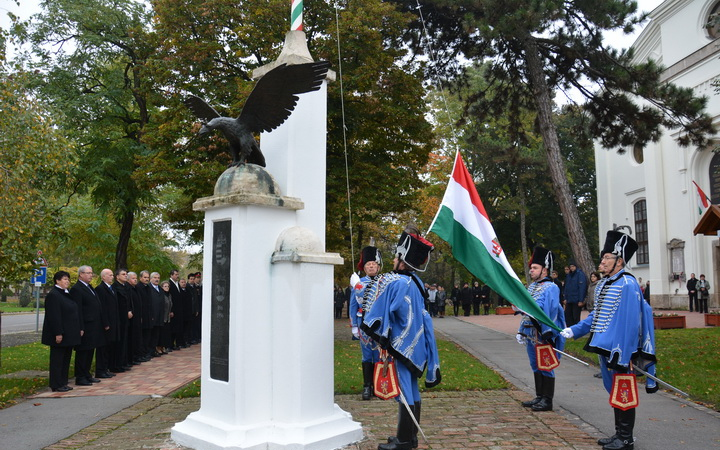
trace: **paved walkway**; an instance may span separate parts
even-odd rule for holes
[[[125,395],[166,396],[201,376],[200,366],[201,350],[200,345],[195,345],[188,348],[170,353],[133,367],[130,371],[119,373],[111,379],[102,379],[100,383],[89,386],[76,386],[73,379],[69,385],[75,389],[67,392],[53,392],[48,390],[30,398],[63,398],[92,396]]]
[[[524,350],[513,341],[518,319],[512,316],[473,316],[468,318],[435,319],[437,332],[450,338],[509,380],[515,387],[504,390],[473,392],[442,392],[430,390],[424,394],[422,425],[429,439],[429,445],[421,442],[420,449],[450,450],[471,449],[506,450],[546,448],[551,449],[598,450],[595,440],[609,432],[611,417],[606,394],[592,374],[596,370],[576,364],[564,363],[559,370],[555,412],[534,413],[519,405],[519,401],[529,398],[531,380]],[[92,387],[78,387],[69,393],[42,393],[19,405],[0,411],[0,448],[11,450],[128,449],[184,449],[170,439],[170,428],[199,407],[199,399],[175,399],[163,397],[199,375],[199,346],[194,346],[138,366],[131,371]],[[693,449],[720,448],[720,414],[668,394],[642,395],[638,413],[636,450],[688,448]],[[361,401],[358,395],[335,396],[335,401],[363,425],[365,439],[347,449],[373,450],[390,435],[394,435],[397,406],[393,401]],[[347,320],[337,320],[337,335],[350,336]],[[52,426],[59,428],[57,438],[34,439]],[[99,411],[100,405],[112,403],[113,412]],[[12,444],[9,438],[18,437],[24,446]]]

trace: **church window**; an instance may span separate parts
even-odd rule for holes
[[[636,253],[636,264],[649,264],[648,237],[646,200],[640,200],[633,205],[634,213],[636,241],[638,245],[638,249]]]
[[[711,9],[707,19],[705,27],[709,38],[713,39],[717,39],[720,35],[720,2],[717,2]]]

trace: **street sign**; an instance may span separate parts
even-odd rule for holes
[[[34,269],[34,274],[31,281],[32,283],[37,285],[37,283],[44,284],[46,283],[47,277],[47,267],[39,267],[41,268]]]

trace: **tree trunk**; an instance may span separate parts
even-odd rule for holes
[[[526,55],[525,59],[529,81],[534,93],[540,131],[546,151],[548,167],[554,189],[555,195],[560,207],[572,250],[579,267],[586,273],[592,272],[594,267],[589,248],[581,223],[578,211],[566,177],[566,170],[559,146],[558,138],[552,115],[552,103],[549,89],[543,70],[543,66],[537,46],[533,37],[527,36],[524,45]]]
[[[123,215],[120,232],[116,249],[115,260],[115,270],[128,268],[127,262],[128,248],[134,221],[134,211],[128,211]]]
[[[520,208],[520,228],[521,246],[523,258],[523,264],[525,279],[527,284],[530,284],[529,264],[526,231],[526,207],[524,187],[521,183],[518,187],[519,188]]]

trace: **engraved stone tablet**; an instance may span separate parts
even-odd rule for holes
[[[212,268],[211,293],[211,327],[210,350],[210,378],[228,382],[229,374],[229,334],[230,282],[231,238],[231,220],[214,222],[213,227]]]

